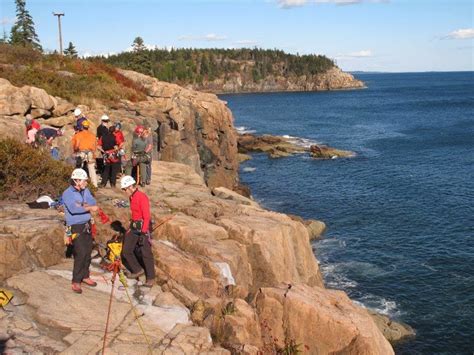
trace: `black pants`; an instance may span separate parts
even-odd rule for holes
[[[73,240],[74,252],[73,250],[74,262],[72,282],[77,283],[81,283],[84,278],[89,278],[89,269],[91,262],[91,256],[93,244],[93,241],[90,229],[90,225],[88,224],[72,225],[71,227],[72,233],[78,233],[78,236]]]
[[[137,273],[144,268],[147,281],[155,279],[154,259],[150,244],[146,237],[129,231],[125,236],[123,241],[122,258],[125,266],[133,273]],[[137,254],[139,254],[141,260],[137,259]]]
[[[101,186],[105,187],[110,178],[110,183],[111,187],[115,187],[116,185],[116,181],[118,173],[121,171],[121,162],[117,162],[115,163],[109,164],[105,164],[103,168]]]

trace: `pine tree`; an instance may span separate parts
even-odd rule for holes
[[[68,46],[64,51],[64,55],[68,57],[75,58],[79,57],[78,56],[78,53],[75,47],[72,42],[71,43],[70,41]]]
[[[42,48],[39,42],[39,39],[35,31],[33,19],[26,8],[26,4],[25,0],[15,0],[16,6],[16,20],[15,24],[11,27],[10,43],[14,45],[18,45],[26,47],[32,47],[38,50],[42,51]]]
[[[132,44],[133,51],[137,52],[140,51],[145,50],[146,48],[144,44],[144,42],[142,38],[138,36],[138,37],[135,38]]]

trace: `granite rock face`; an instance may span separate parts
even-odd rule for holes
[[[154,159],[177,162],[191,166],[195,172],[202,176],[210,187],[224,187],[235,190],[239,185],[238,175],[237,138],[233,125],[232,114],[226,105],[214,95],[188,90],[173,84],[165,83],[144,75],[130,71],[120,71],[128,78],[145,87],[149,95],[147,100],[136,103],[125,101],[118,103],[113,107],[105,107],[98,103],[95,107],[79,106],[84,114],[92,122],[90,130],[94,133],[100,122],[100,117],[106,113],[113,122],[121,122],[126,139],[126,146],[129,157],[134,128],[138,125],[143,125],[151,128],[154,141]],[[65,127],[65,135],[57,141],[63,158],[71,156],[70,139],[74,133],[72,128],[75,122],[72,112],[74,106],[63,99],[48,95],[43,89],[27,86],[20,88],[14,86],[4,79],[0,79],[0,132],[6,136],[21,138],[25,135],[23,121],[26,114],[31,114],[42,126]]]

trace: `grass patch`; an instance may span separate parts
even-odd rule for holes
[[[146,99],[146,92],[144,88],[122,75],[113,67],[102,62],[70,58],[53,54],[44,55],[32,49],[0,43],[0,77],[7,79],[15,86],[29,85],[39,87],[47,91],[51,95],[61,97],[75,104],[88,104],[98,101],[110,105],[124,99],[135,102]]]

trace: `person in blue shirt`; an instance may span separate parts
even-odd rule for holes
[[[65,236],[65,244],[73,244],[73,250],[74,262],[72,280],[72,290],[77,293],[82,293],[81,282],[89,286],[94,287],[98,284],[90,278],[89,269],[91,261],[91,256],[93,244],[93,240],[91,230],[91,212],[99,211],[96,202],[87,186],[87,181],[88,177],[85,170],[78,168],[73,171],[71,177],[71,185],[62,193],[62,199],[64,206],[66,224],[71,236]]]

